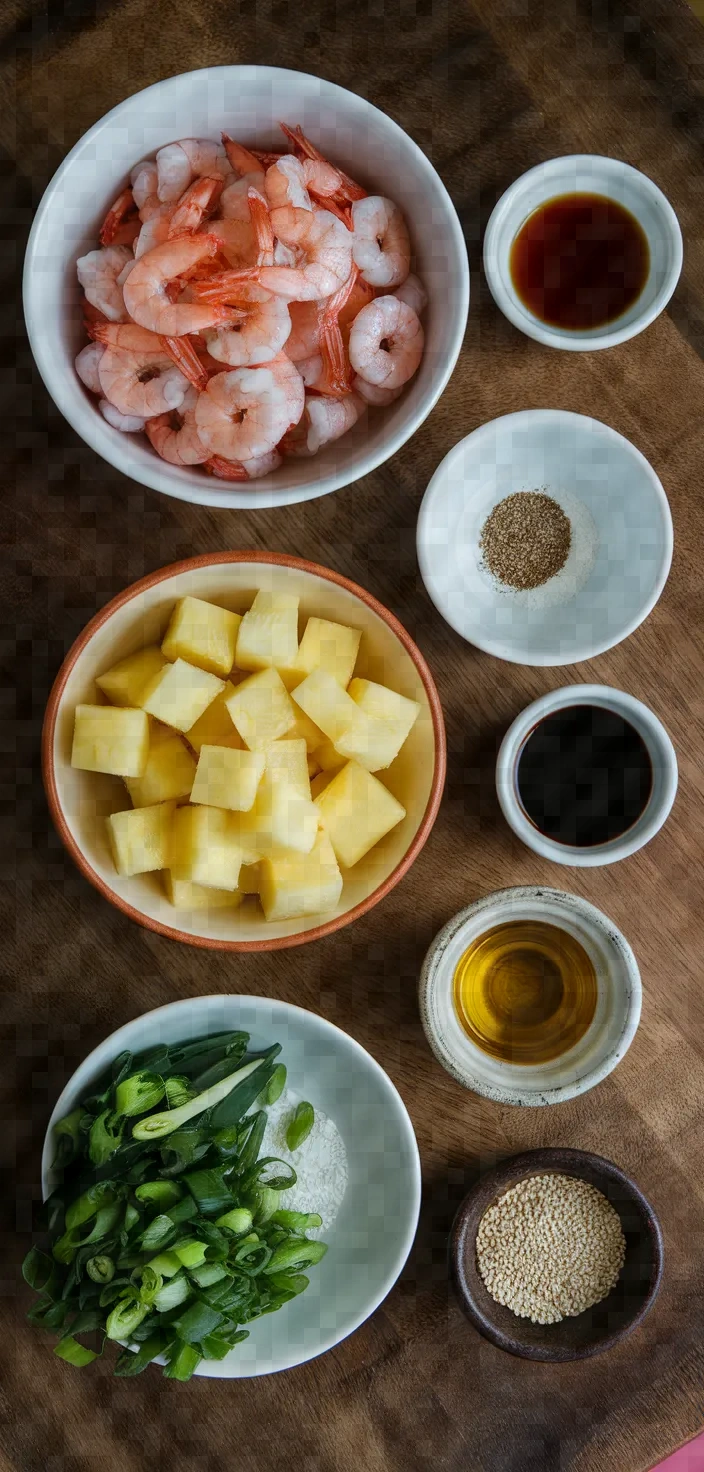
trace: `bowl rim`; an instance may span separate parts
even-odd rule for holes
[[[631,1334],[643,1321],[653,1306],[661,1286],[664,1264],[664,1246],[662,1228],[656,1212],[636,1181],[614,1162],[595,1153],[569,1147],[538,1147],[509,1157],[481,1175],[461,1202],[452,1225],[448,1247],[448,1256],[453,1287],[464,1312],[478,1331],[500,1349],[521,1358],[556,1363],[591,1358],[613,1347]],[[539,1173],[545,1167],[586,1180],[585,1168],[621,1187],[636,1206],[643,1220],[643,1233],[650,1237],[653,1259],[649,1288],[643,1300],[630,1322],[599,1339],[581,1346],[541,1346],[524,1344],[519,1339],[504,1332],[478,1305],[464,1269],[464,1260],[467,1249],[468,1215],[477,1198],[486,1197],[485,1210],[504,1187],[509,1188],[520,1180]]]
[[[450,449],[435,470],[424,492],[417,519],[416,539],[419,568],[428,595],[446,623],[468,643],[493,657],[530,668],[556,668],[592,659],[623,643],[650,615],[662,594],[670,572],[673,554],[674,538],[671,508],[661,480],[645,456],[632,441],[604,421],[592,416],[558,408],[536,408],[519,410],[484,421]],[[531,422],[546,427],[550,419],[566,426],[576,421],[584,433],[589,425],[600,433],[624,446],[650,484],[661,512],[663,537],[659,572],[649,598],[616,636],[596,645],[585,640],[564,656],[510,648],[501,638],[492,638],[475,629],[470,638],[436,597],[438,582],[427,555],[427,527],[433,511],[432,503],[447,472],[449,462],[468,443],[497,432],[497,426],[506,426],[510,420],[516,430]]]
[[[46,1200],[45,1187],[49,1170],[48,1159],[51,1131],[56,1119],[61,1117],[63,1099],[72,1087],[74,1079],[84,1070],[88,1073],[92,1060],[113,1042],[117,1045],[115,1055],[120,1050],[119,1045],[131,1031],[146,1019],[177,1010],[187,1012],[195,1007],[210,1004],[215,1011],[216,1004],[258,1003],[287,1015],[292,1012],[315,1020],[323,1029],[340,1036],[377,1076],[393,1101],[400,1127],[408,1142],[410,1155],[413,1196],[406,1229],[396,1257],[396,1266],[371,1304],[350,1326],[343,1336],[330,1339],[312,1354],[293,1360],[289,1366],[274,1370],[263,1370],[251,1376],[241,1377],[208,1376],[202,1378],[259,1378],[264,1374],[278,1373],[318,1357],[345,1340],[371,1317],[386,1298],[402,1273],[414,1243],[420,1214],[422,1189],[420,1152],[414,1126],[408,1109],[396,1085],[382,1065],[356,1038],[321,1014],[281,998],[260,996],[252,993],[216,993],[205,996],[183,997],[140,1014],[124,1023],[95,1045],[68,1078],[55,1104],[47,1125],[42,1148],[41,1171],[42,1200]]]
[[[222,509],[257,509],[304,504],[352,484],[389,461],[417,432],[444,393],[460,354],[469,312],[470,294],[470,273],[467,247],[457,211],[447,188],[432,161],[400,124],[363,96],[325,78],[292,68],[251,65],[227,65],[199,68],[162,79],[121,100],[81,135],[50,179],[36,209],[25,252],[22,285],[23,312],[32,354],[47,392],[79,438],[104,461],[135,482],[189,504],[213,506]],[[202,491],[170,479],[170,467],[154,455],[155,472],[134,464],[116,439],[113,454],[105,454],[100,414],[92,407],[83,424],[50,361],[40,323],[36,322],[31,278],[39,233],[46,213],[74,159],[87,140],[119,122],[119,115],[139,98],[188,78],[192,86],[195,78],[211,79],[218,73],[237,75],[259,73],[273,85],[284,77],[304,78],[318,93],[321,86],[354,98],[409,146],[421,174],[433,175],[446,212],[448,227],[458,265],[458,299],[449,321],[449,345],[427,396],[408,424],[386,438],[376,453],[351,476],[344,471],[331,471],[321,489],[317,482],[294,488],[295,494],[274,489],[267,492],[265,482],[256,482],[253,491],[234,490],[222,481],[214,491],[206,475]]]
[[[52,821],[73,862],[100,894],[118,909],[145,928],[175,940],[204,949],[234,952],[256,952],[286,949],[326,937],[359,918],[385,898],[408,872],[430,835],[440,807],[446,775],[446,735],[441,703],[435,682],[425,658],[396,616],[370,593],[340,573],[308,560],[282,553],[241,550],[206,553],[160,568],[125,588],[94,615],[68,650],[51,688],[42,727],[41,756],[43,782]],[[116,612],[149,589],[174,576],[219,564],[253,563],[289,567],[330,581],[359,599],[387,625],[411,658],[425,689],[433,726],[435,761],[432,783],[423,818],[405,854],[393,870],[369,895],[350,910],[308,930],[296,934],[248,941],[193,935],[148,916],[115,893],[90,864],[69,829],[59,798],[54,765],[54,737],[60,702],[71,671],[97,630]]]
[[[632,339],[652,324],[666,307],[678,283],[683,263],[683,237],[677,214],[662,190],[647,174],[624,161],[607,155],[578,153],[548,159],[526,171],[510,184],[495,205],[486,228],[483,250],[484,270],[494,302],[506,318],[521,332],[544,345],[567,351],[594,351],[616,346]],[[542,200],[533,206],[533,211],[554,197],[550,181],[568,166],[580,167],[594,166],[594,190],[601,188],[608,195],[608,185],[616,176],[627,177],[658,209],[662,224],[662,235],[668,240],[672,254],[671,266],[649,308],[640,312],[628,325],[611,331],[606,327],[567,333],[543,322],[521,304],[512,282],[507,290],[495,265],[502,236],[507,226],[516,197],[527,184],[545,184]]]

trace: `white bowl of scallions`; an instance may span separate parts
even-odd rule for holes
[[[155,1362],[169,1378],[254,1376],[291,1368],[332,1348],[363,1323],[387,1295],[404,1266],[415,1235],[420,1205],[420,1164],[414,1130],[402,1100],[385,1072],[355,1040],[317,1015],[274,999],[228,995],[183,1000],[152,1011],[118,1029],[89,1055],[68,1082],[51,1116],[42,1157],[42,1191],[54,1217],[25,1260],[25,1279],[38,1293],[29,1318],[55,1335],[55,1353],[75,1366],[89,1366],[99,1352],[111,1359],[117,1374],[131,1377]]]

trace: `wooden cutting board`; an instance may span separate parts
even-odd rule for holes
[[[62,0],[4,0],[0,10],[0,124],[5,334],[3,495],[6,710],[17,685],[17,719],[8,721],[4,838],[3,1160],[9,1171],[3,1261],[7,1290],[0,1465],[25,1472],[128,1472],[144,1467],[225,1472],[643,1472],[704,1422],[703,1378],[704,1044],[702,865],[704,333],[704,31],[676,0],[369,0],[368,6],[275,0]],[[11,354],[22,250],[34,208],[54,168],[81,133],[120,99],[161,77],[201,66],[236,62],[279,64],[315,72],[362,93],[393,115],[431,156],[460,210],[473,270],[471,313],[463,355],[442,401],[410,444],[368,479],[305,507],[246,514],[191,507],[143,489],[103,464],[62,421],[35,373],[20,326],[16,369]],[[348,931],[288,954],[222,957],[179,946],[128,923],[77,875],[49,825],[37,764],[40,726],[48,689],[69,644],[96,609],[141,574],[191,553],[233,547],[278,549],[321,561],[363,583],[401,618],[430,661],[443,700],[449,740],[449,779],[436,831],[413,871],[384,904]],[[155,1370],[134,1384],[111,1380],[107,1360],[81,1373],[52,1358],[50,1343],[23,1323],[30,1294],[15,1286],[38,1192],[40,1148],[50,1107],[69,1074],[93,1044],[131,1016],[178,997],[219,990],[272,994],[315,1009],[353,1034],[387,1069],[409,1106],[423,1158],[424,1200],[418,1239],[400,1282],[370,1322],[322,1360],[261,1382],[169,1384]],[[668,587],[648,623],[618,649],[587,664],[560,670],[525,670],[481,656],[444,625],[420,585],[413,540],[417,510],[430,475],[455,441],[489,417],[547,405],[595,415],[629,437],[651,461],[668,491],[675,523],[675,557]],[[420,1029],[415,990],[423,953],[438,928],[465,903],[500,886],[541,882],[569,887],[607,911],[634,944],[645,984],[642,1025],[628,1056],[611,1078],[583,1099],[548,1110],[501,1109],[462,1090],[435,1063]],[[480,1340],[449,1297],[444,1248],[453,1211],[480,1164],[529,1146],[559,1143],[605,1153],[634,1174],[661,1214],[667,1248],[665,1283],[656,1309],[634,1338],[600,1360],[558,1367],[519,1363]],[[669,195],[684,228],[686,269],[671,308],[644,336],[606,353],[560,355],[520,336],[496,313],[480,275],[482,229],[499,193],[524,169],[552,155],[576,150],[612,154],[645,169]],[[498,740],[520,708],[547,689],[577,680],[612,683],[649,702],[671,730],[680,758],[681,792],[665,829],[645,851],[613,869],[557,872],[514,841],[497,809],[491,774]]]

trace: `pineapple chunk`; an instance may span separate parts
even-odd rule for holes
[[[143,709],[165,724],[183,732],[187,732],[224,688],[224,682],[213,675],[179,658],[174,663],[168,664],[147,684],[140,702]]]
[[[298,707],[294,707],[295,713],[295,721],[286,733],[287,739],[304,739],[309,753],[314,752],[326,739],[324,734],[316,724]],[[299,673],[291,687],[291,691],[303,682]],[[285,671],[281,678],[286,682]]]
[[[141,705],[140,697],[147,682],[162,669],[166,662],[160,649],[156,645],[147,647],[123,659],[102,675],[96,679],[96,684],[112,704],[125,707],[137,707]]]
[[[322,771],[311,781],[311,796],[314,801],[318,798],[319,794],[329,785],[335,775],[335,771]]]
[[[187,737],[189,745],[198,753],[204,744],[229,747],[235,749],[243,749],[243,743],[225,704],[236,688],[230,681],[226,681],[224,688],[206,709],[201,717],[188,730]]]
[[[238,881],[238,890],[243,896],[248,895],[258,895],[260,886],[260,865],[257,861],[253,863],[247,863],[242,865]]]
[[[140,777],[146,766],[149,748],[149,723],[146,714],[141,710],[122,707],[81,704],[76,707],[71,764],[75,768],[127,777]]]
[[[266,921],[281,921],[334,910],[340,898],[343,882],[333,849],[326,834],[320,831],[311,852],[306,855],[294,854],[265,859],[262,863],[260,897]]]
[[[295,690],[291,698],[320,728],[333,744],[359,717],[358,707],[329,671],[316,668]]]
[[[329,672],[341,686],[347,687],[352,676],[361,640],[361,631],[344,625],[315,617],[310,617],[307,624],[298,651],[296,666],[306,677],[315,669],[321,668]]]
[[[276,779],[286,780],[306,798],[310,800],[310,782],[306,746],[304,740],[281,739],[273,743],[266,752],[266,770]]]
[[[348,692],[360,709],[369,717],[394,722],[405,727],[404,741],[410,732],[421,710],[419,703],[401,695],[387,687],[365,679],[356,678],[351,681]]]
[[[163,654],[171,661],[182,659],[197,667],[218,676],[227,676],[232,669],[241,616],[226,609],[197,598],[187,596],[177,601],[161,647]]]
[[[235,660],[239,669],[257,671],[273,666],[288,669],[295,665],[298,648],[298,595],[258,591],[250,609],[243,617],[238,631]]]
[[[170,729],[152,722],[149,737],[149,752],[145,769],[139,778],[126,778],[125,783],[135,808],[189,797],[196,772],[195,760],[182,739]]]
[[[226,707],[234,724],[247,747],[253,750],[265,750],[274,741],[287,733],[295,719],[295,708],[276,670],[272,668],[264,670],[245,679],[226,700]]]
[[[315,842],[319,824],[318,812],[311,799],[285,779],[266,771],[260,785],[254,807],[247,813],[238,816],[236,830],[238,840],[246,856],[251,859],[278,854],[282,850],[292,849],[303,854],[309,853]]]
[[[336,742],[337,750],[343,757],[355,760],[372,772],[388,768],[398,754],[419,714],[420,704],[400,695],[384,686],[362,679],[353,679],[348,692],[359,708],[361,716],[360,723],[352,725]]]
[[[350,760],[318,796],[315,804],[338,860],[344,867],[351,868],[383,837],[405,817],[405,809],[379,780],[356,762]]]
[[[344,765],[347,758],[340,755],[337,749],[330,740],[326,738],[323,742],[314,752],[314,756],[321,770],[327,772],[333,772],[340,769]]]
[[[246,811],[252,808],[265,767],[264,753],[220,747],[216,745],[202,745],[191,796],[191,802],[223,809]]]
[[[119,874],[126,877],[165,868],[169,861],[172,821],[175,810],[175,802],[164,802],[112,814],[107,820],[109,840],[116,869]]]
[[[193,805],[178,808],[174,816],[169,860],[161,867],[170,868],[174,880],[184,880],[210,888],[235,891],[243,855],[233,830],[231,814],[219,808]]]
[[[197,910],[227,907],[233,909],[238,907],[244,896],[240,889],[233,891],[210,888],[182,880],[175,879],[169,869],[163,871],[163,881],[167,898],[174,907],[187,910]]]

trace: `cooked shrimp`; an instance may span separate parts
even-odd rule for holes
[[[318,353],[308,358],[296,361],[296,366],[306,389],[318,389],[323,383],[324,368],[322,355]]]
[[[340,325],[340,315],[347,306],[356,286],[358,268],[353,266],[347,281],[340,290],[327,299],[320,307],[321,323],[320,347],[323,364],[322,374],[316,385],[323,392],[340,398],[350,393],[352,374]]]
[[[123,414],[111,403],[106,399],[101,399],[98,406],[106,421],[113,427],[125,433],[136,433],[144,431],[146,423],[145,419],[139,416]]]
[[[105,350],[102,344],[95,342],[90,342],[78,354],[75,360],[75,367],[79,377],[90,392],[102,396],[103,392],[98,373],[98,365]]]
[[[245,462],[271,452],[290,428],[298,422],[303,411],[305,396],[302,380],[293,364],[283,355],[264,367],[234,369],[211,378],[206,389],[199,397],[196,407],[196,422],[200,436],[211,452],[228,460]]]
[[[130,245],[139,232],[140,224],[133,195],[131,188],[126,188],[116,199],[105,217],[99,233],[100,245],[105,246],[113,244]]]
[[[168,238],[174,238],[181,234],[194,232],[201,226],[209,211],[213,209],[221,193],[221,183],[220,179],[204,176],[193,181],[178,201],[169,221]]]
[[[224,189],[220,198],[220,210],[223,220],[250,221],[248,191],[251,186],[263,194],[265,187],[265,175],[263,171],[258,170],[247,174],[240,178],[235,180]]]
[[[285,438],[282,447],[288,453],[295,455],[314,455],[325,445],[340,438],[352,428],[367,407],[353,392],[339,399],[306,394],[304,413],[298,428]]]
[[[311,199],[307,189],[304,174],[304,165],[292,155],[284,155],[268,169],[265,178],[265,192],[271,208],[290,206],[310,211],[312,207]]]
[[[91,251],[77,260],[76,267],[79,281],[89,302],[111,321],[120,322],[126,319],[128,312],[125,307],[122,288],[117,284],[117,279],[126,263],[133,259],[132,252],[127,246],[113,245]]]
[[[149,198],[157,195],[158,181],[158,173],[156,163],[149,161],[144,161],[134,166],[131,172],[130,179],[133,197],[136,206],[139,211]]]
[[[194,178],[205,176],[227,179],[232,171],[224,148],[212,140],[189,138],[167,145],[159,150],[156,156],[156,163],[158,180],[157,191],[159,200],[163,203],[172,203],[179,199]]]
[[[345,174],[341,170],[334,168],[316,146],[308,139],[299,126],[292,128],[281,122],[279,125],[293,147],[297,155],[303,159],[313,160],[325,164],[337,174],[339,181],[337,192],[337,202],[342,204],[365,197],[365,191]]]
[[[157,454],[171,464],[181,466],[203,464],[208,460],[210,452],[206,449],[199,437],[195,419],[195,407],[198,397],[198,391],[191,386],[178,408],[147,420],[145,428],[148,437]]]
[[[100,384],[103,395],[122,415],[149,418],[181,405],[189,388],[188,380],[175,365],[158,336],[130,323],[97,325],[94,331],[95,339],[106,347],[98,365]]]
[[[400,387],[410,379],[418,368],[423,353],[424,333],[419,320],[413,309],[393,296],[382,296],[363,308],[352,324],[349,341],[349,358],[354,371],[369,383],[391,389]]]
[[[223,145],[231,170],[237,175],[241,177],[254,172],[264,172],[259,156],[254,153],[238,142],[230,137],[227,133],[223,132],[221,136]]]
[[[388,388],[369,383],[355,374],[352,383],[352,390],[362,398],[366,404],[376,407],[386,406],[397,399],[403,390],[403,385],[396,388]]]
[[[376,287],[390,288],[399,286],[407,277],[410,267],[410,243],[405,222],[400,211],[393,202],[381,196],[369,196],[352,204],[352,219],[354,231],[353,256],[365,280]]]
[[[244,464],[240,462],[229,461],[220,456],[213,456],[205,462],[205,469],[211,474],[217,478],[228,481],[240,481],[258,479],[275,471],[282,463],[282,458],[278,451],[274,450],[265,455],[250,459]]]
[[[215,255],[220,247],[219,239],[207,234],[179,236],[156,247],[138,260],[124,285],[124,303],[128,313],[140,326],[166,336],[178,336],[199,331],[229,321],[229,313],[218,304],[208,305],[197,302],[171,302],[168,290],[170,283],[202,261]]]
[[[288,307],[291,323],[291,332],[286,344],[286,355],[296,363],[319,353],[321,324],[318,303],[313,301],[300,302],[290,301]]]
[[[419,318],[428,301],[428,296],[422,283],[415,274],[409,274],[406,279],[392,294],[396,298],[412,308]]]
[[[173,210],[173,206],[159,203],[155,196],[151,196],[139,213],[143,223],[134,244],[134,253],[135,259],[139,259],[148,252],[168,239]]]
[[[199,301],[226,302],[243,281],[253,281],[287,300],[308,301],[326,299],[348,281],[352,264],[351,236],[333,215],[323,210],[309,211],[286,206],[271,211],[270,218],[275,235],[287,245],[297,248],[299,260],[294,267],[267,265],[222,274],[194,286],[194,294]]]
[[[232,305],[232,325],[208,330],[203,334],[212,358],[233,367],[252,366],[273,361],[281,351],[291,332],[291,319],[286,301],[257,286],[250,285],[241,287],[238,301]]]

